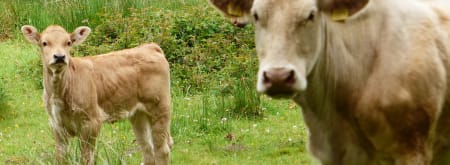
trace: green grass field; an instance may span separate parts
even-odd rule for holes
[[[0,2],[0,7],[5,11],[0,19],[1,40],[0,45],[0,164],[53,164],[54,141],[42,99],[41,69],[38,48],[24,40],[19,31],[20,27],[25,24],[33,24],[41,30],[49,24],[61,24],[69,30],[86,24],[94,30],[85,45],[76,48],[73,53],[78,56],[93,54],[134,46],[140,43],[154,41],[161,44],[171,64],[172,70],[172,133],[175,143],[171,156],[171,164],[199,164],[216,165],[241,164],[249,165],[270,164],[311,164],[312,162],[306,151],[306,130],[298,106],[287,100],[275,100],[256,94],[254,85],[256,66],[256,57],[254,52],[252,27],[241,30],[232,27],[203,0],[181,0],[162,2],[154,0],[146,1],[108,1],[110,6],[105,7],[105,0],[78,0],[65,4],[60,1],[49,1],[13,0]],[[104,124],[97,142],[96,155],[96,164],[140,164],[141,155],[137,146],[134,142],[134,135],[127,120],[113,124]],[[79,142],[73,138],[70,144],[68,158],[72,164],[80,164]],[[82,12],[60,10],[73,6],[90,7]],[[41,11],[31,5],[47,5],[47,10]],[[110,25],[117,22],[126,24],[119,24],[116,29],[110,29]],[[71,14],[64,16],[54,15],[58,12]],[[104,13],[108,11],[114,11],[117,15]],[[26,5],[17,5],[18,1]],[[87,18],[91,21],[82,23]]]

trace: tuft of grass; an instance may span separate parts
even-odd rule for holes
[[[259,118],[263,117],[263,111],[261,105],[261,96],[256,91],[255,82],[245,77],[243,77],[235,84],[237,85],[234,89],[232,93],[234,97],[233,98],[233,103],[234,107],[232,112],[237,116],[243,116],[249,118]]]

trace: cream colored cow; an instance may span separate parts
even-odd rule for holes
[[[76,136],[80,137],[82,158],[84,164],[94,164],[94,151],[96,140],[103,122],[113,122],[120,119],[129,119],[136,135],[136,139],[142,150],[144,164],[169,164],[170,147],[173,143],[170,133],[171,108],[169,66],[162,50],[157,44],[145,44],[138,47],[96,56],[82,57],[71,57],[70,48],[82,43],[91,32],[89,27],[79,27],[73,33],[68,33],[61,26],[49,26],[41,34],[34,27],[26,25],[21,28],[26,39],[40,47],[43,69],[44,93],[43,97],[57,143],[55,153],[58,163],[65,164],[65,156],[69,137]]]
[[[259,63],[257,90],[272,97],[292,99],[302,107],[303,116],[309,131],[309,150],[322,164],[353,165],[384,164],[411,165],[440,164],[449,164],[450,152],[450,84],[450,1],[445,0],[268,0],[210,0],[224,15],[231,18],[236,25],[242,25],[246,23],[254,23],[256,35],[255,40]]]

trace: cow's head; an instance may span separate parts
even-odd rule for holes
[[[370,0],[266,0],[210,0],[210,2],[226,16],[236,20],[242,20],[238,24],[253,23],[255,27],[256,36],[255,40],[257,53],[259,58],[259,66],[257,88],[259,92],[268,94],[273,97],[291,97],[297,93],[306,89],[307,85],[307,77],[313,69],[319,56],[324,53],[325,45],[325,21],[330,20],[343,21],[357,13],[367,5]]]
[[[28,41],[37,45],[41,48],[41,58],[44,66],[54,71],[60,71],[64,70],[70,61],[70,49],[71,47],[82,43],[91,32],[90,28],[85,26],[79,27],[72,33],[67,33],[65,29],[59,26],[49,26],[40,34],[34,26],[26,25],[21,28],[23,34]]]

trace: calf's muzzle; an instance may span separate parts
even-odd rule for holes
[[[53,56],[55,63],[65,63],[65,58],[67,57],[63,54],[54,54]]]

